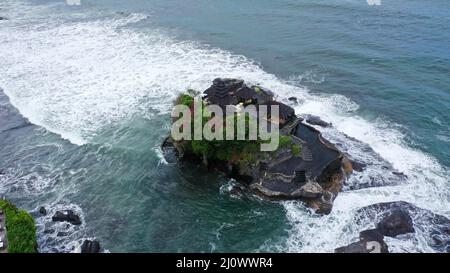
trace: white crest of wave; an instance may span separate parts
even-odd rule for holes
[[[274,77],[265,73],[245,57],[233,55],[225,51],[214,49],[192,42],[178,41],[157,30],[142,33],[128,29],[127,25],[146,18],[140,14],[131,14],[130,16],[90,21],[67,22],[62,24],[56,18],[46,22],[39,18],[24,19],[12,27],[0,29],[0,61],[5,69],[1,71],[0,85],[20,112],[32,122],[58,134],[76,144],[84,144],[106,127],[122,122],[134,114],[146,115],[149,110],[166,112],[170,110],[171,101],[177,93],[190,88],[202,90],[216,77],[240,77],[255,81]]]

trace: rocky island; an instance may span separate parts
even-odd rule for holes
[[[192,109],[195,98],[200,99],[204,105],[218,105],[224,109],[228,104],[238,107],[253,105],[259,110],[263,105],[269,106],[276,105],[279,109],[279,115],[275,120],[269,115],[267,121],[269,129],[275,122],[279,127],[279,146],[275,151],[271,152],[260,151],[257,145],[261,140],[227,140],[223,141],[193,140],[180,140],[176,141],[170,136],[166,138],[162,145],[163,152],[167,160],[172,161],[176,158],[185,161],[201,163],[212,169],[216,169],[239,181],[255,194],[271,200],[299,199],[318,214],[327,214],[331,212],[333,202],[339,192],[342,188],[344,179],[353,170],[350,160],[331,143],[322,137],[321,132],[309,125],[304,120],[296,115],[293,108],[281,102],[276,101],[272,92],[260,86],[246,84],[243,80],[218,78],[214,80],[212,85],[201,94],[191,90],[179,96],[174,104],[184,104]],[[316,117],[314,120],[322,125],[330,126]]]

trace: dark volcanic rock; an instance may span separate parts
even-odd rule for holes
[[[360,241],[356,242],[355,242],[343,247],[340,247],[335,249],[335,253],[369,253],[366,242]]]
[[[360,240],[357,242],[352,243],[346,246],[337,248],[335,250],[336,253],[388,253],[388,247],[384,240],[384,236],[376,230],[372,229],[373,230],[365,230],[360,232],[359,236]]]
[[[388,253],[388,250],[384,248],[379,248],[376,242],[359,241],[350,244],[346,246],[337,248],[335,249],[335,253]]]
[[[41,206],[39,209],[39,213],[43,215],[47,215],[47,211],[46,211],[45,207]]]
[[[95,240],[93,241],[89,240],[85,240],[81,246],[81,253],[99,253],[100,251],[100,246],[99,242]]]
[[[323,121],[320,117],[312,115],[308,115],[305,120],[308,123],[312,125],[317,125],[323,127],[329,127],[333,124]]]
[[[410,216],[407,212],[400,210],[395,210],[388,216],[382,219],[377,225],[377,229],[382,234],[386,236],[394,237],[401,234],[410,233],[414,232],[412,220]]]
[[[376,241],[380,242],[383,241],[384,237],[382,233],[381,233],[376,229],[369,229],[371,230],[367,230],[361,231],[359,235],[360,239],[361,240],[372,241]]]
[[[401,231],[403,235],[407,231],[411,233],[416,239],[420,234],[421,240],[425,240],[430,247],[439,252],[450,252],[450,219],[427,210],[403,201],[396,202],[378,203],[359,209],[356,214],[356,223],[364,226],[376,224],[377,229],[380,233],[384,233],[388,236],[394,236]]]
[[[292,96],[293,97],[289,97],[288,100],[295,103],[298,103],[298,99],[297,98]]]
[[[53,217],[52,216],[52,221],[57,222],[63,222],[65,221],[70,223],[74,225],[80,225],[81,223],[81,221],[78,215],[77,215],[71,210],[67,210],[63,211],[57,211]]]

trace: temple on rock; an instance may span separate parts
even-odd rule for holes
[[[270,106],[275,105],[279,106],[279,120],[271,120],[277,122],[281,128],[289,122],[296,118],[294,109],[286,104],[274,100],[274,95],[271,91],[258,86],[252,86],[250,87],[245,84],[243,80],[231,79],[224,79],[218,78],[213,81],[213,85],[204,91],[204,99],[210,104],[214,104],[218,105],[224,109],[228,105],[234,105],[243,104],[244,106],[252,104],[258,106],[263,105],[267,105],[269,111],[267,117],[271,119]],[[258,111],[259,107],[257,107]]]

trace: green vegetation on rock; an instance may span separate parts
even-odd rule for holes
[[[256,162],[259,152],[260,144],[264,142],[260,139],[254,140],[248,140],[251,126],[253,121],[248,114],[244,115],[235,115],[227,117],[223,125],[223,139],[226,139],[227,133],[227,127],[226,125],[230,118],[234,120],[234,126],[233,131],[234,135],[233,140],[219,141],[221,140],[206,140],[206,139],[187,141],[183,141],[183,148],[206,159],[215,159],[227,161],[231,163],[249,164]],[[182,104],[191,107],[193,106],[195,91],[190,90],[186,93],[180,94],[174,104]],[[245,119],[245,140],[237,140],[237,124],[243,120]],[[202,107],[202,112],[197,114],[202,115],[202,120],[203,124],[209,121],[210,117],[204,117],[204,115],[210,116],[206,111],[206,103],[203,102]],[[194,118],[191,121],[191,131],[193,132]]]
[[[36,229],[34,220],[30,214],[23,210],[19,209],[11,203],[5,200],[0,200],[0,210],[1,208],[6,216],[7,239],[8,241],[8,253],[36,253],[37,251]]]
[[[295,156],[299,156],[301,152],[301,146],[297,144],[293,144],[291,147],[292,153]]]

